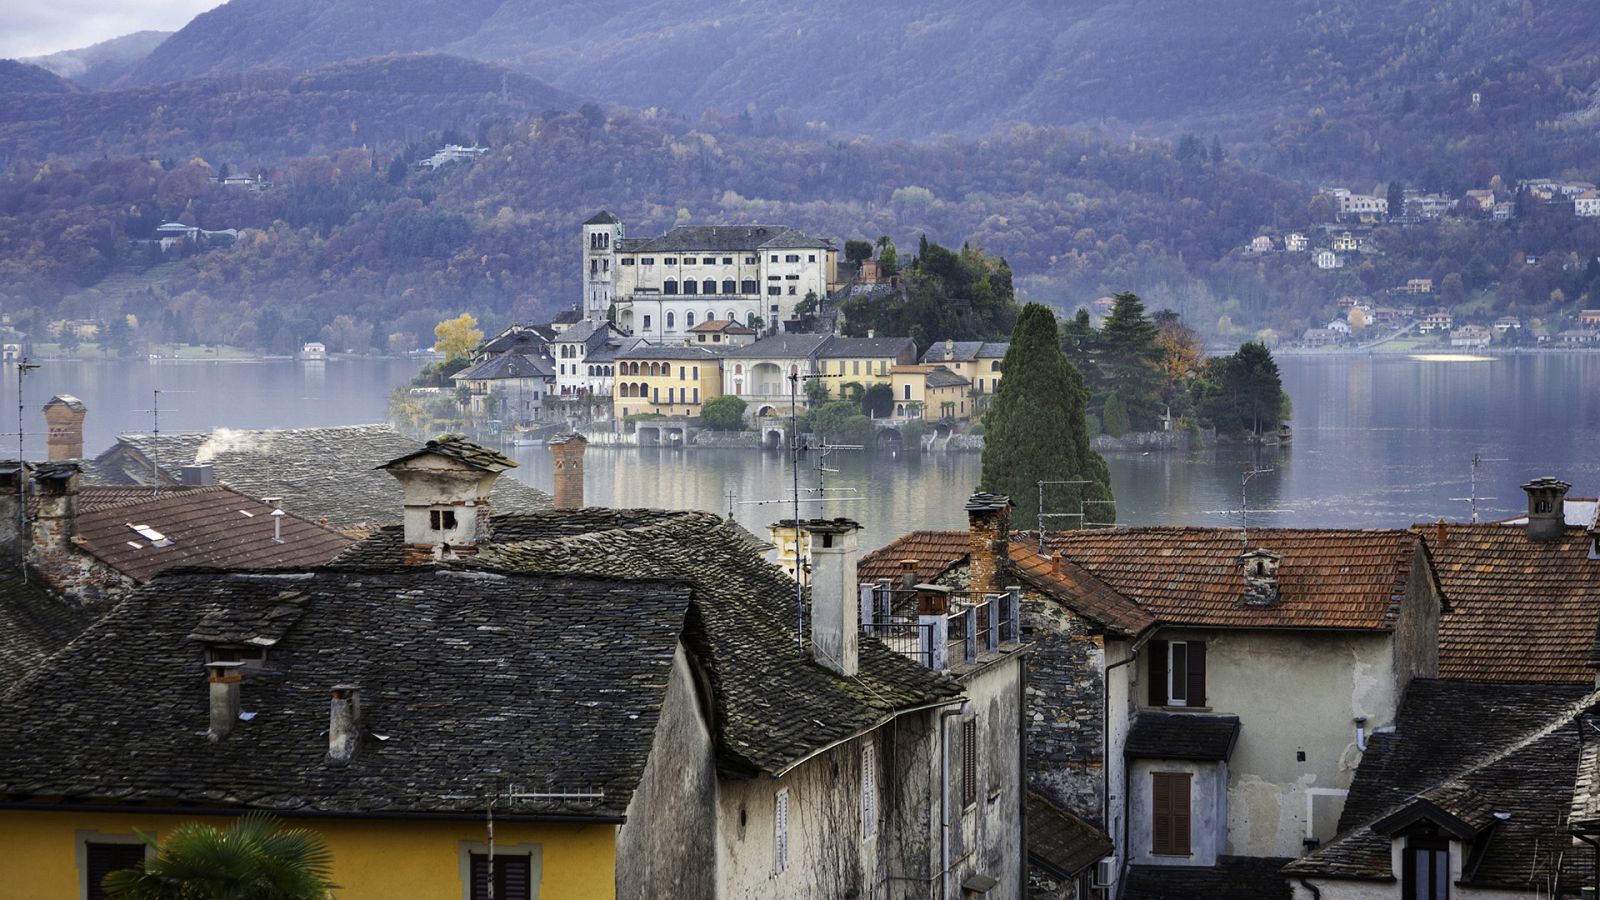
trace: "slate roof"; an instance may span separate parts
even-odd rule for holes
[[[1025,799],[1025,843],[1028,861],[1058,879],[1071,879],[1114,851],[1113,841],[1099,828],[1029,789]]]
[[[1207,627],[1393,630],[1417,552],[1425,552],[1417,536],[1401,530],[1251,529],[1251,545],[1280,553],[1280,601],[1267,607],[1240,603],[1244,588],[1237,528],[1145,527],[1050,533],[1046,544],[1167,624]]]
[[[1074,612],[1099,624],[1111,632],[1127,637],[1134,637],[1156,624],[1155,617],[1111,588],[1104,582],[1067,559],[1057,564],[1049,557],[1038,554],[1032,544],[1013,540],[1009,545],[1010,570],[1035,589],[1049,594]]]
[[[932,583],[952,567],[967,560],[969,548],[969,534],[964,531],[918,531],[909,533],[876,550],[860,556],[857,567],[858,579],[864,583],[886,578],[898,584],[901,576],[901,560],[916,559],[916,570],[918,583]]]
[[[1418,680],[1407,690],[1392,734],[1374,734],[1350,788],[1337,839],[1285,868],[1287,876],[1392,880],[1390,834],[1373,829],[1422,814],[1468,826],[1478,832],[1464,864],[1463,885],[1528,891],[1546,885],[1559,867],[1563,884],[1578,885],[1593,869],[1593,850],[1571,842],[1563,826],[1573,801],[1582,745],[1593,740],[1592,717],[1600,712],[1600,696],[1571,685],[1516,685]]]
[[[1279,872],[1290,859],[1220,856],[1215,867],[1169,866],[1130,866],[1123,900],[1290,900],[1293,895],[1289,880]]]
[[[596,363],[613,361],[625,357],[635,348],[646,341],[642,338],[629,337],[620,339],[609,339],[600,346],[590,350],[586,356],[586,362]]]
[[[920,361],[924,363],[959,362],[969,362],[981,359],[1002,359],[1009,348],[1008,342],[957,341],[949,350],[945,342],[939,342],[932,345],[925,351]]]
[[[825,249],[831,246],[825,241],[807,236],[788,226],[753,225],[678,226],[657,237],[628,239],[624,247],[629,252],[750,252],[769,247],[775,249],[812,248]]]
[[[386,472],[373,471],[376,466],[419,449],[421,442],[408,438],[386,425],[357,425],[322,428],[249,430],[220,429],[210,432],[123,435],[86,469],[86,477],[104,483],[131,485],[151,482],[150,454],[158,454],[164,483],[174,483],[181,466],[193,462],[203,450],[213,466],[218,481],[253,497],[282,497],[286,511],[313,519],[325,517],[340,530],[364,530],[401,519],[403,494],[400,484]],[[511,478],[497,479],[490,498],[496,512],[526,512],[549,508],[550,496]]]
[[[552,316],[551,324],[561,324],[572,325],[582,321],[582,313],[576,305],[559,311]]]
[[[807,359],[812,358],[829,339],[830,335],[804,334],[780,334],[761,338],[745,346],[729,348],[724,355],[731,358],[762,358]]]
[[[622,221],[613,214],[606,210],[602,210],[583,223],[585,225],[597,225],[618,224]]]
[[[926,383],[929,388],[952,387],[971,385],[971,380],[956,374],[941,366],[935,366],[928,371],[926,377]]]
[[[889,337],[857,338],[837,336],[830,336],[817,353],[819,358],[874,358],[885,357],[898,359],[904,357],[906,361],[915,360],[915,342],[910,337]]]
[[[1439,540],[1439,525],[1418,526],[1413,530],[1426,542],[1450,610],[1441,617],[1439,628],[1439,674],[1444,677],[1515,681],[1553,681],[1593,684],[1595,638],[1600,629],[1600,561],[1589,559],[1590,537],[1584,527],[1567,527],[1565,540],[1546,542],[1528,541],[1523,526],[1494,524],[1444,526],[1444,540]]]
[[[378,469],[388,469],[414,458],[429,455],[443,456],[470,467],[490,472],[499,472],[518,466],[516,462],[498,452],[475,443],[458,434],[447,434],[425,442],[423,446],[380,465]]]
[[[45,660],[78,636],[93,620],[92,613],[69,604],[44,589],[42,578],[33,574],[25,580],[13,559],[0,564],[0,696],[4,695],[11,686],[43,664]]]
[[[1130,758],[1225,761],[1230,757],[1240,729],[1239,716],[1192,713],[1172,713],[1143,710],[1135,718],[1125,741],[1124,755]]]
[[[514,352],[506,352],[480,362],[452,375],[452,379],[458,381],[519,379],[528,378],[554,379],[555,373],[551,364],[542,358]]]
[[[60,394],[54,396],[42,407],[47,410],[57,406],[65,406],[75,412],[82,412],[86,411],[86,407],[80,399],[70,394]]]
[[[589,319],[585,319],[573,324],[555,338],[555,343],[581,343],[588,344],[597,342],[610,334],[611,330],[608,322]]]
[[[550,339],[537,326],[521,325],[511,325],[475,348],[473,352],[474,357],[518,351],[523,352],[531,349],[543,352]]]
[[[537,516],[515,515],[497,515],[490,518],[490,542],[514,543],[526,541],[555,540],[579,536],[595,532],[630,529],[666,521],[678,513],[656,509],[617,509],[592,507]],[[403,565],[403,526],[390,524],[351,546],[334,561],[334,565],[367,568]]]
[[[50,801],[249,807],[285,812],[446,813],[481,819],[486,799],[511,781],[528,790],[602,792],[603,799],[567,802],[527,799],[496,813],[507,818],[551,813],[612,818],[622,815],[646,764],[690,595],[681,584],[570,577],[529,577],[421,568],[266,575],[205,572],[169,575],[132,595],[12,691],[0,708],[0,794]],[[263,672],[246,671],[240,706],[255,715],[218,743],[207,740],[208,703],[203,645],[189,636],[221,610],[236,622],[283,607],[292,600],[301,611],[267,653]],[[354,758],[338,766],[327,761],[330,688],[343,683],[359,685],[362,734]]]
[[[296,568],[326,564],[353,544],[351,539],[331,529],[289,513],[279,518],[282,543],[274,542],[273,506],[219,485],[150,493],[147,487],[143,497],[115,503],[81,504],[76,526],[76,546],[104,564],[143,584],[165,570],[186,566],[261,569]],[[172,543],[159,547],[130,526],[149,526]],[[93,498],[103,489],[88,485],[81,491],[84,498]],[[109,488],[113,495],[122,495],[125,489]]]
[[[813,753],[877,727],[905,710],[943,704],[962,694],[959,682],[926,668],[872,639],[862,640],[858,678],[842,679],[805,656],[797,659],[794,582],[764,560],[734,528],[713,514],[698,512],[656,513],[654,519],[619,528],[596,528],[590,524],[597,512],[581,511],[582,532],[544,539],[507,541],[503,538],[558,527],[564,511],[533,515],[525,523],[494,522],[499,537],[462,565],[492,570],[537,573],[579,573],[588,577],[686,579],[694,586],[690,644],[707,669],[717,705],[716,740],[725,769],[781,774]]]

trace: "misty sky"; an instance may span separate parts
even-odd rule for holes
[[[0,58],[28,57],[85,46],[136,31],[151,29],[171,31],[179,29],[197,14],[220,5],[224,0],[11,0],[0,15]]]

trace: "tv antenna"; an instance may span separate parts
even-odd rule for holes
[[[804,618],[803,595],[806,567],[801,555],[801,542],[799,468],[800,444],[798,428],[798,398],[800,382],[835,377],[819,373],[801,374],[797,368],[789,374],[791,402],[790,415],[791,466],[793,510],[792,522],[796,564],[796,607],[797,619],[796,626],[797,652],[804,657]]]
[[[24,386],[25,377],[28,372],[41,367],[24,356],[16,364],[18,379],[17,483],[18,487],[18,540],[27,541],[32,537],[28,534],[27,524],[28,520],[26,500],[27,473],[24,455],[25,423]],[[26,583],[27,577],[26,552],[21,557],[22,580]]]
[[[1275,470],[1271,467],[1259,467],[1252,464],[1244,469],[1241,476],[1241,502],[1239,512],[1241,520],[1241,545],[1243,550],[1248,550],[1248,515],[1250,511],[1247,496],[1247,488],[1250,481],[1256,476],[1271,473]],[[1261,510],[1265,512],[1269,510]]]
[[[195,393],[191,390],[175,390],[155,388],[152,392],[153,396],[153,404],[150,409],[142,410],[134,410],[134,412],[147,412],[152,414],[151,468],[152,472],[152,495],[158,494],[161,486],[161,476],[159,464],[160,450],[160,430],[159,426],[160,400],[161,395],[165,393],[179,393],[184,394]],[[169,408],[169,413],[177,411]]]
[[[1470,466],[1470,496],[1448,498],[1452,501],[1469,503],[1471,512],[1470,520],[1472,524],[1478,524],[1478,502],[1482,500],[1486,501],[1499,499],[1495,497],[1479,497],[1477,485],[1478,470],[1482,462],[1510,461],[1505,458],[1483,458],[1479,452],[1475,452],[1472,458]]]
[[[1038,494],[1038,519],[1039,553],[1043,554],[1046,548],[1045,541],[1045,520],[1051,518],[1076,518],[1081,528],[1084,521],[1084,513],[1082,508],[1084,504],[1080,496],[1079,513],[1046,513],[1044,497],[1046,485],[1083,485],[1093,483],[1089,480],[1076,479],[1078,480],[1042,480],[1037,482]]]

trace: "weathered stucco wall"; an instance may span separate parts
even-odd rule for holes
[[[1437,678],[1438,666],[1438,633],[1441,599],[1426,555],[1419,551],[1415,555],[1408,579],[1408,589],[1397,620],[1393,639],[1395,644],[1394,673],[1398,692],[1402,694],[1412,678]]]
[[[681,645],[675,655],[649,762],[628,807],[627,820],[617,834],[617,897],[624,900],[664,897],[711,898],[716,896],[717,867],[707,863],[715,858],[716,779],[713,744],[696,691],[693,671]]]
[[[1018,897],[1022,887],[1021,791],[1024,779],[1019,743],[1023,726],[1021,672],[1023,658],[1016,654],[963,678],[969,700],[965,714],[946,721],[951,744],[950,781],[953,812],[959,815],[959,827],[953,830],[949,897],[962,897],[959,886],[969,877],[980,873],[996,879],[1001,883],[988,894],[990,898]],[[963,807],[961,800],[962,757],[961,722],[976,720],[976,772],[978,784],[974,805]]]
[[[1330,832],[1361,754],[1356,746],[1354,717],[1365,716],[1368,729],[1392,723],[1398,701],[1392,636],[1384,634],[1215,631],[1167,629],[1160,638],[1207,641],[1207,701],[1212,712],[1239,715],[1242,726],[1230,765],[1228,855],[1295,857],[1303,854],[1310,803],[1315,803],[1314,819]],[[1136,667],[1141,680],[1149,676],[1147,662]],[[1142,705],[1146,692],[1136,685],[1135,700]],[[1332,833],[1313,835],[1327,841]]]
[[[1036,591],[1023,592],[1023,625],[1035,649],[1028,663],[1027,683],[1028,727],[1028,782],[1033,789],[1062,806],[1096,822],[1104,822],[1104,642],[1083,619]]]
[[[1227,785],[1229,768],[1225,763],[1176,760],[1139,759],[1132,762],[1129,774],[1130,821],[1136,824],[1129,836],[1131,862],[1142,865],[1212,866],[1226,843],[1229,798]],[[1191,852],[1188,856],[1157,855],[1152,852],[1152,773],[1190,773],[1190,838]]]

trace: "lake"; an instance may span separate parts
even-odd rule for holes
[[[1547,473],[1574,483],[1574,497],[1599,494],[1600,353],[1529,353],[1480,361],[1421,361],[1398,355],[1281,357],[1279,364],[1294,405],[1294,445],[1281,451],[1231,446],[1206,452],[1108,457],[1121,524],[1238,525],[1241,474],[1247,466],[1272,469],[1249,480],[1250,524],[1395,528],[1440,517],[1467,519],[1472,457],[1479,453],[1479,513],[1483,518],[1517,514],[1524,506],[1518,484]],[[122,361],[45,363],[26,377],[23,394],[26,456],[39,459],[43,452],[41,406],[53,393],[73,393],[88,404],[86,452],[99,453],[121,432],[151,430],[157,388],[162,431],[333,425],[383,421],[388,391],[414,374],[416,360],[335,359],[318,365],[282,360],[239,362]],[[733,515],[757,533],[793,509],[785,503],[791,478],[785,455],[755,451],[594,448],[587,455],[586,499],[591,504],[705,509]],[[804,504],[802,515],[848,515],[864,523],[863,548],[874,548],[911,529],[965,527],[963,503],[980,476],[977,454],[909,454],[900,458],[842,451],[819,461],[815,455],[801,462],[801,485],[809,498],[825,486],[829,502]],[[552,472],[545,447],[508,448],[520,466],[509,474],[549,491]],[[0,396],[17,397],[15,368],[0,374]],[[14,417],[6,426],[10,449],[16,446]]]

